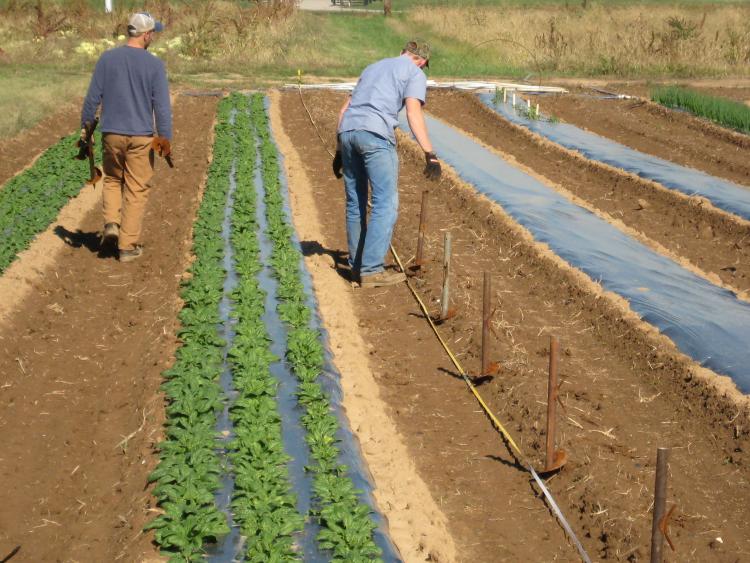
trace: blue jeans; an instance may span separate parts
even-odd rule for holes
[[[346,220],[350,268],[361,275],[366,275],[384,271],[384,260],[389,248],[398,211],[398,158],[395,145],[387,139],[364,130],[344,132],[340,134],[344,181],[346,193]],[[367,212],[368,190],[368,180],[372,193],[372,207],[368,221]]]

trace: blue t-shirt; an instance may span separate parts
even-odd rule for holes
[[[93,121],[97,107],[101,102],[102,108],[100,128],[101,132],[137,136],[150,136],[154,134],[154,119],[159,136],[172,139],[172,117],[167,78],[163,62],[152,54],[143,49],[124,46],[109,50],[102,54],[96,65],[82,110],[82,126],[87,121]]]
[[[405,98],[415,98],[424,103],[426,98],[426,75],[406,54],[398,57],[384,59],[370,65],[363,71],[353,92],[351,102],[344,115],[338,132],[358,130],[366,130],[388,139],[395,144],[394,128],[398,126],[398,115],[405,103]]]

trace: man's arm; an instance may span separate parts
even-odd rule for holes
[[[168,82],[165,70],[162,65],[156,75],[153,85],[152,96],[152,100],[158,136],[171,140],[172,138],[172,122],[171,103],[169,93]]]
[[[93,123],[95,118],[97,109],[101,102],[103,94],[104,74],[103,65],[100,58],[95,67],[83,105],[81,116],[81,127],[83,128],[87,122]]]
[[[408,122],[411,130],[420,146],[425,153],[426,164],[424,174],[429,180],[438,180],[441,175],[441,167],[438,159],[433,150],[431,142],[428,135],[422,110],[422,103],[420,99],[411,97],[406,97],[405,102]]]
[[[420,146],[425,153],[431,153],[433,148],[427,132],[422,109],[422,102],[416,98],[407,97],[405,103],[408,123],[413,134]]]
[[[350,104],[352,99],[351,95],[349,96],[348,96],[341,108],[339,114],[337,126],[337,132],[339,128],[340,128],[343,117]]]

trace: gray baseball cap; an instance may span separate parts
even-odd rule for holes
[[[161,32],[165,28],[161,21],[157,21],[147,12],[139,12],[130,16],[128,24],[128,31],[129,35],[133,36],[152,31]]]

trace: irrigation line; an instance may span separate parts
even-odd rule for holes
[[[478,391],[469,378],[466,372],[441,335],[422,299],[407,278],[405,283],[418,303],[433,332],[471,392],[477,400],[497,431],[499,431],[503,437],[512,448],[511,450],[527,468],[542,491],[551,509],[575,546],[582,560],[586,563],[592,563],[590,558],[582,545],[551,494],[531,464],[526,458],[519,447],[508,432],[483,399]],[[309,118],[326,150],[331,154],[305,102],[302,94],[301,83],[299,83],[299,96]],[[389,248],[401,270],[406,271],[392,243]]]

